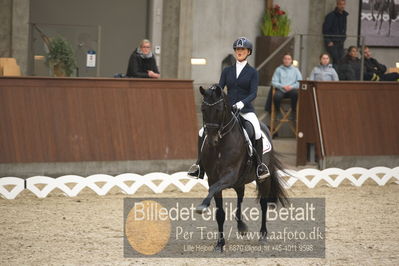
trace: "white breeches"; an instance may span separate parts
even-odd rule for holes
[[[261,138],[261,130],[260,126],[259,121],[255,113],[251,112],[247,112],[249,113],[242,113],[240,114],[243,118],[247,120],[253,125],[255,133],[255,139],[257,140]],[[199,136],[201,137],[203,136],[204,128],[202,127],[199,131]]]
[[[253,112],[249,112],[247,113],[241,113],[240,115],[250,122],[253,125],[255,133],[255,139],[257,140],[261,138],[262,137],[261,132],[260,124],[258,119],[255,113]]]

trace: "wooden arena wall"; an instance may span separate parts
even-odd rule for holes
[[[36,77],[1,77],[0,85],[0,163],[55,162],[146,160],[169,159],[181,159],[196,158],[197,125],[192,80],[117,79],[105,78],[58,78]]]
[[[399,110],[398,106],[399,96],[399,82],[324,82],[302,81],[299,93],[298,126],[297,159],[297,165],[305,165],[308,157],[308,144],[315,144],[317,160],[322,159],[322,146],[326,157],[339,156],[399,156]],[[316,113],[316,106],[318,110],[320,125],[318,125]]]

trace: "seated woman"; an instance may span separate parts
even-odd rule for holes
[[[151,43],[148,39],[143,39],[140,43],[139,47],[132,53],[129,60],[128,67],[126,75],[127,77],[142,78],[159,78],[160,76],[159,71],[157,67],[155,57],[151,51]]]
[[[361,70],[361,61],[358,57],[358,51],[357,47],[354,46],[350,46],[347,51],[347,53],[339,62],[336,68],[340,80],[360,80]]]
[[[310,75],[310,80],[323,81],[339,81],[338,74],[329,62],[330,62],[330,57],[328,53],[322,53],[320,56],[320,63],[318,66],[314,67]]]
[[[276,89],[274,97],[274,102],[277,113],[279,116],[280,105],[282,98],[291,98],[292,119],[295,119],[296,115],[296,110],[297,100],[298,96],[299,80],[302,80],[302,76],[300,72],[297,68],[292,65],[293,60],[290,54],[286,53],[283,57],[283,64],[277,67],[273,75],[271,84]],[[269,95],[267,100],[265,109],[270,113],[271,109],[272,94],[270,90]]]

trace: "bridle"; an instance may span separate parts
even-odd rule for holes
[[[235,113],[232,112],[233,115],[231,119],[228,123],[224,125],[225,118],[226,114],[225,110],[227,109],[223,107],[223,113],[222,118],[223,116],[222,122],[221,124],[213,123],[204,123],[204,130],[206,131],[208,128],[213,129],[218,129],[217,134],[219,139],[221,139],[229,133],[233,128],[237,119],[236,115],[237,115],[238,111]],[[204,100],[203,99],[202,103],[209,107],[212,107],[224,102],[224,98],[223,97],[217,101],[213,103],[209,103]],[[231,126],[230,127],[230,128],[227,127]]]

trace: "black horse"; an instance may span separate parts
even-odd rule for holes
[[[243,235],[247,230],[247,226],[241,218],[241,205],[244,195],[245,185],[256,180],[258,193],[257,197],[260,201],[262,213],[262,219],[260,231],[261,239],[266,239],[267,230],[266,225],[266,215],[268,202],[281,202],[284,206],[287,201],[287,197],[284,189],[280,182],[280,178],[277,171],[282,170],[282,166],[273,149],[264,156],[263,160],[269,168],[270,176],[265,180],[261,182],[256,179],[256,160],[250,157],[247,151],[248,145],[238,118],[234,113],[226,95],[218,85],[214,85],[206,90],[200,86],[200,91],[203,97],[203,101],[201,107],[206,137],[203,146],[200,158],[201,163],[208,177],[209,191],[208,195],[196,209],[196,213],[203,213],[210,204],[212,198],[214,198],[217,207],[216,216],[219,234],[215,250],[223,251],[223,247],[225,243],[223,231],[223,226],[225,219],[225,213],[223,209],[222,194],[222,190],[232,188],[236,191],[238,199],[237,204],[236,218],[238,230]],[[270,134],[268,138],[271,143]]]
[[[378,29],[378,33],[380,33],[382,26],[383,21],[384,23],[384,13],[386,12],[388,15],[388,30],[386,35],[389,36],[391,35],[391,22],[397,18],[397,13],[395,9],[395,1],[393,0],[372,0],[370,1],[371,9],[372,20],[375,21],[375,29]],[[376,16],[374,16],[374,9],[376,13]],[[379,22],[379,27],[378,25]]]

